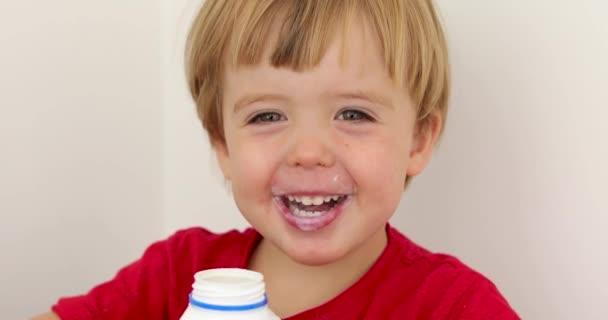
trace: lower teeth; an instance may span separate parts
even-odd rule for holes
[[[292,208],[292,213],[296,216],[306,218],[311,218],[318,217],[324,214],[326,212],[313,212],[297,209],[299,208]]]

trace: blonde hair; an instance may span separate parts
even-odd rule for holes
[[[186,71],[190,92],[196,104],[198,115],[212,142],[224,142],[224,133],[222,123],[222,93],[223,73],[228,62],[234,65],[259,63],[267,46],[269,36],[278,29],[278,37],[271,53],[271,64],[278,67],[288,67],[298,71],[313,67],[320,62],[334,35],[341,27],[346,28],[355,16],[367,18],[379,39],[386,68],[392,79],[407,88],[417,110],[418,121],[423,122],[428,119],[430,114],[438,111],[445,123],[450,87],[450,71],[445,37],[434,7],[432,0],[206,0],[194,21],[188,37],[186,52]]]

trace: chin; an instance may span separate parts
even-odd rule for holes
[[[313,247],[308,249],[300,247],[301,248],[288,248],[282,249],[285,254],[293,261],[299,264],[314,267],[326,265],[331,264],[340,260],[346,255],[340,251],[343,251],[338,249],[333,250],[326,246],[321,247],[323,248]],[[295,243],[294,246],[298,246]]]

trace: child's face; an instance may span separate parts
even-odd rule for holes
[[[413,176],[419,173],[427,163],[441,123],[439,118],[428,134],[416,134],[416,113],[406,90],[396,86],[388,74],[374,36],[364,27],[352,29],[345,39],[345,60],[341,63],[341,40],[335,41],[317,67],[298,73],[286,68],[277,69],[266,63],[227,70],[223,96],[225,144],[216,144],[220,165],[227,179],[231,180],[235,201],[246,219],[267,239],[298,263],[318,265],[334,262],[364,247],[364,243],[384,236],[384,227],[398,205],[407,175]]]

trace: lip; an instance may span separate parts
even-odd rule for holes
[[[326,213],[319,217],[301,218],[293,215],[287,206],[286,206],[281,198],[287,195],[282,195],[273,197],[275,205],[288,224],[301,231],[310,232],[319,230],[331,224],[337,219],[352,200],[352,195],[347,195],[347,199]],[[337,195],[334,193],[318,193],[320,192],[313,193],[299,192],[297,193],[290,193],[289,195],[299,196],[314,195],[318,196]]]

